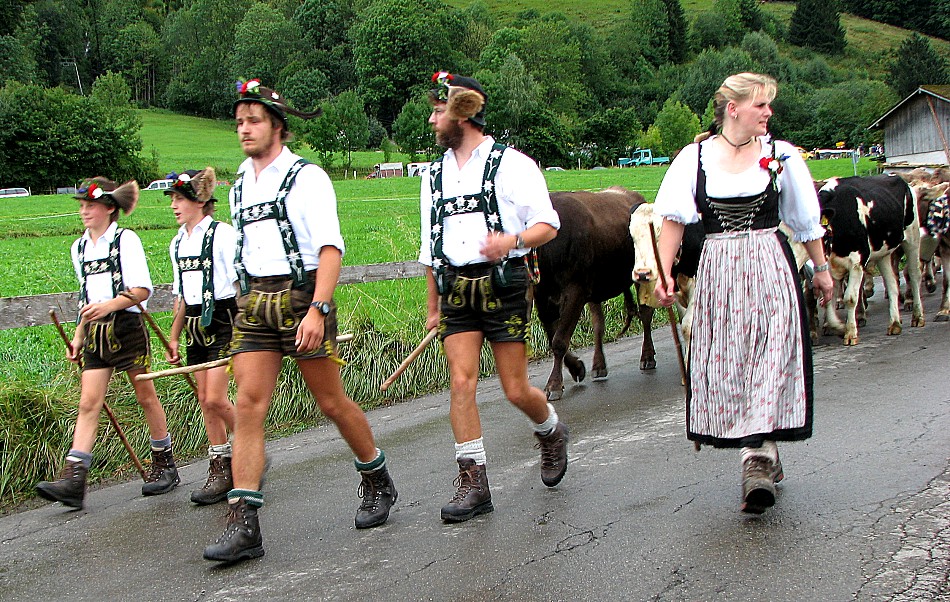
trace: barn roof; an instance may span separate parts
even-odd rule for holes
[[[874,129],[882,127],[885,120],[906,103],[913,98],[921,94],[925,94],[929,96],[937,98],[945,102],[950,103],[950,85],[926,85],[920,87],[906,98],[899,102],[874,122],[866,129]]]

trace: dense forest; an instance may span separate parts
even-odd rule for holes
[[[871,144],[880,137],[865,127],[920,84],[950,84],[947,62],[929,38],[947,39],[950,28],[950,2],[939,0],[798,0],[788,20],[772,10],[788,3],[761,4],[758,0],[709,0],[686,14],[680,0],[630,0],[615,11],[609,25],[598,26],[539,7],[503,20],[483,1],[391,0],[0,0],[0,183],[54,188],[95,166],[112,165],[112,172],[143,178],[154,174],[154,163],[142,155],[134,108],[157,107],[205,117],[228,118],[237,80],[255,78],[280,91],[301,109],[324,108],[323,119],[293,125],[299,138],[329,159],[354,149],[389,147],[426,154],[432,147],[423,92],[433,71],[443,69],[477,76],[488,92],[489,132],[549,165],[608,164],[638,145],[672,155],[710,122],[709,96],[726,75],[747,69],[772,74],[780,82],[772,133],[806,147]],[[896,48],[851,49],[839,11],[910,29]]]

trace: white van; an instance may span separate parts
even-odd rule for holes
[[[165,190],[171,188],[175,181],[171,179],[159,179],[151,182],[144,190]]]

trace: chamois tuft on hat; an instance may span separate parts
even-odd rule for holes
[[[486,123],[484,118],[487,96],[478,81],[473,78],[452,74],[441,70],[432,76],[432,81],[436,84],[436,88],[432,89],[429,94],[431,102],[445,102],[447,115],[454,119],[466,119],[482,127]]]
[[[118,207],[126,215],[131,214],[137,204],[139,196],[139,185],[134,179],[120,185],[102,176],[98,176],[83,181],[74,196],[78,200],[82,200],[98,202],[108,205]]]
[[[164,191],[165,196],[177,193],[192,201],[199,202],[214,202],[213,194],[216,186],[216,174],[213,168],[209,166],[202,170],[187,170],[179,174],[169,174],[168,179],[174,180],[172,186]]]

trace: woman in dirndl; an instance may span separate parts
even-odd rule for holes
[[[814,266],[814,283],[822,303],[832,296],[832,282],[823,248],[819,205],[808,168],[792,144],[770,138],[767,128],[777,87],[773,77],[742,72],[728,77],[714,95],[714,124],[677,155],[660,186],[654,210],[664,218],[658,245],[668,288],[657,287],[658,301],[669,307],[674,301],[674,282],[669,273],[687,224],[702,221],[706,237],[696,278],[687,388],[687,438],[699,444],[741,449],[743,512],[760,514],[775,503],[776,485],[784,476],[776,442],[808,439],[812,433],[813,403],[812,357],[800,276],[788,239],[778,228],[780,221],[788,226],[795,241],[803,243]]]

